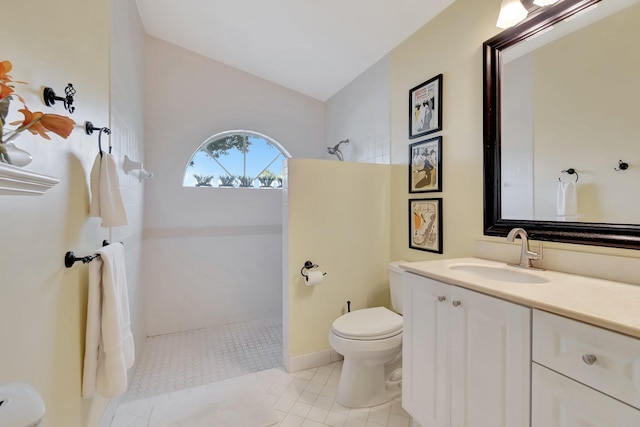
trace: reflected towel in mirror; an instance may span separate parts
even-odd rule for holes
[[[578,216],[578,210],[577,189],[576,182],[571,181],[569,182],[558,182],[557,199],[557,216]]]

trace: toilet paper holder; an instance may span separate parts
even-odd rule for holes
[[[307,281],[308,277],[304,271],[307,270],[314,268],[318,268],[320,266],[310,261],[306,261],[300,271],[300,273]],[[327,274],[325,271],[323,274],[323,276]]]

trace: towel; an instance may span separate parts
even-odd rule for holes
[[[558,185],[557,196],[557,216],[577,216],[578,214],[577,188],[575,181],[565,182],[560,181]]]
[[[82,394],[83,398],[92,398],[97,392],[104,397],[115,397],[124,393],[127,388],[127,369],[133,366],[135,358],[134,342],[130,327],[130,319],[124,258],[124,246],[119,243],[101,248],[98,252],[99,256],[92,261],[89,268],[89,284],[85,351],[83,373]]]
[[[90,216],[97,216],[102,218],[102,226],[107,227],[122,226],[128,223],[121,192],[118,177],[116,163],[113,157],[110,153],[103,152],[97,155],[92,169],[90,178],[91,182],[91,191]]]

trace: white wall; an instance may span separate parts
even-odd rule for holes
[[[185,167],[194,151],[210,136],[226,130],[250,130],[267,135],[282,145],[295,157],[322,157],[324,149],[324,104],[318,101],[157,39],[146,37],[146,66],[146,168],[156,175],[147,182],[143,264],[145,289],[147,293],[149,333],[153,335],[248,319],[281,312],[282,254],[282,192],[278,190],[187,188],[181,187]]]
[[[13,77],[31,83],[20,87],[31,110],[66,114],[59,102],[52,109],[44,106],[40,98],[42,86],[50,86],[60,94],[68,82],[72,82],[77,90],[74,118],[78,126],[66,141],[54,136],[51,142],[25,133],[16,140],[18,146],[30,152],[35,158],[27,168],[60,178],[60,183],[41,196],[0,196],[0,216],[3,224],[0,251],[0,324],[4,325],[0,330],[0,384],[22,380],[33,385],[44,398],[47,409],[43,427],[84,427],[97,425],[108,402],[105,398],[82,399],[80,394],[86,312],[87,266],[78,263],[68,270],[63,265],[64,253],[71,250],[82,256],[94,253],[104,239],[123,240],[126,246],[127,267],[133,324],[138,345],[145,328],[139,321],[138,267],[143,185],[120,174],[130,225],[113,230],[112,235],[100,226],[100,219],[88,217],[88,176],[97,152],[97,135],[86,136],[83,129],[85,121],[114,128],[114,155],[120,160],[123,153],[142,153],[142,127],[129,119],[141,118],[140,55],[140,24],[128,1],[118,0],[113,3],[113,24],[127,22],[120,37],[110,40],[112,3],[105,0],[90,1],[68,0],[56,1],[35,0],[28,2],[12,1],[3,3],[3,23],[0,27],[0,37],[4,40],[2,58],[14,62]],[[110,44],[131,56],[125,71],[120,68],[122,62],[115,58],[111,77]],[[128,113],[118,121],[114,117],[109,102]],[[121,99],[121,86],[126,86],[128,93],[127,101]],[[129,129],[128,137],[122,138],[125,129]]]
[[[349,144],[339,145],[345,161],[385,164],[390,164],[389,117],[389,57],[385,56],[333,96],[326,103],[325,146],[332,147],[344,139],[349,139]],[[324,158],[335,160],[336,156],[328,154],[325,149]]]

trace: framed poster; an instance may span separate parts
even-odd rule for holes
[[[443,253],[442,240],[442,198],[434,198],[430,199],[409,199],[409,248],[431,252],[439,253]]]
[[[409,145],[409,193],[430,192],[437,192],[442,191],[442,137],[438,137],[433,138],[418,142],[413,143]]]
[[[409,138],[412,139],[442,130],[442,83],[443,75],[440,74],[413,88],[409,92]]]

